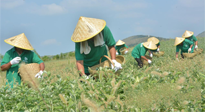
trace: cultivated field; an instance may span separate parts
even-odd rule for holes
[[[4,89],[5,81],[5,72],[0,72],[0,111],[57,111],[95,112],[106,111],[112,112],[119,111],[129,111],[133,112],[144,111],[180,111],[189,112],[204,111],[202,106],[205,104],[204,98],[205,78],[205,53],[198,55],[193,59],[180,59],[180,61],[175,60],[175,51],[176,49],[173,45],[175,40],[171,39],[172,40],[161,41],[161,51],[165,51],[165,55],[162,57],[154,57],[152,65],[141,69],[137,68],[137,63],[131,55],[131,47],[127,56],[125,54],[126,62],[123,66],[123,70],[119,76],[114,76],[114,74],[108,74],[112,76],[108,79],[100,79],[96,81],[92,79],[86,80],[82,79],[79,75],[75,65],[75,58],[73,57],[66,60],[51,61],[45,62],[46,66],[46,70],[48,72],[41,81],[41,86],[39,89],[41,94],[37,91],[30,88],[24,85],[17,86],[10,91]],[[205,38],[198,38],[199,43],[199,48],[203,48],[205,51]],[[102,69],[105,71],[108,69]]]

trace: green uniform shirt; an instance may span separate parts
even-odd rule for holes
[[[128,48],[129,47],[125,44],[124,44],[120,46],[116,46],[115,48],[118,53],[121,54],[120,51],[120,49],[124,47]]]
[[[141,56],[145,56],[146,53],[148,49],[143,46],[143,43],[138,44],[137,47],[136,45],[132,51],[132,56],[135,58],[141,58]]]
[[[24,50],[22,54],[19,56],[17,52],[15,51],[15,47],[13,47],[13,48],[7,51],[4,56],[1,63],[1,66],[10,62],[13,58],[17,57],[21,57],[21,62],[19,63],[23,62],[27,64],[30,63],[37,63],[39,64],[43,62],[33,51],[28,50]],[[19,74],[18,75],[19,64],[15,64],[11,66],[7,71],[6,76],[7,81],[8,79],[8,83],[5,84],[7,85],[9,82],[9,84],[11,87],[12,89],[13,87],[14,82],[16,82],[20,84],[21,82],[21,78]]]
[[[193,46],[195,46],[195,42],[198,40],[196,38],[193,34],[191,37],[187,38],[189,40],[193,42]]]
[[[191,44],[192,46],[193,44],[193,42],[188,39],[186,39],[182,42],[184,43],[181,45],[176,46],[176,52],[179,52],[180,48],[181,50],[181,55],[183,53],[187,53],[189,48],[190,48]],[[194,46],[193,46],[191,52],[192,54],[194,50]]]
[[[89,73],[88,71],[88,67],[91,67],[95,65],[99,64],[99,62],[100,58],[104,55],[107,55],[107,51],[106,44],[109,48],[110,47],[115,45],[115,41],[112,34],[110,30],[106,25],[105,27],[102,31],[102,36],[103,34],[105,44],[101,46],[96,46],[95,48],[93,39],[86,40],[88,41],[88,45],[90,46],[91,50],[89,54],[83,54],[85,53],[81,54],[80,51],[80,42],[76,43],[75,44],[75,54],[76,60],[83,60],[84,64],[84,67],[85,73]],[[104,58],[103,57],[102,62],[106,60],[106,58]]]

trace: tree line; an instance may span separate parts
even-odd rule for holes
[[[67,53],[63,53],[52,56],[43,56],[40,58],[44,61],[57,60],[66,59],[70,57],[74,57],[75,56],[75,52],[71,52]]]

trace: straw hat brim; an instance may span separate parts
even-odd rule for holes
[[[155,44],[151,41],[149,42],[144,42],[143,45],[145,48],[152,50],[156,50],[157,48],[156,44]]]
[[[77,24],[72,36],[71,35],[71,40],[74,42],[82,42],[88,40],[92,38],[98,34],[104,29],[106,25],[106,21],[101,19],[92,18],[84,17],[81,16]],[[86,19],[90,21],[91,22],[93,23],[90,23],[94,25],[92,26],[98,26],[101,28],[96,28],[96,30],[95,28],[96,32],[92,34],[90,33],[89,35],[89,31],[85,31],[85,30],[88,26],[88,25],[86,26],[85,24],[89,24],[89,22],[83,23],[85,22],[81,19],[87,20]],[[85,37],[82,37],[83,36]]]
[[[20,48],[26,50],[34,50],[34,48],[24,48],[13,44],[8,42],[5,40],[4,41],[4,42],[15,47]]]
[[[120,46],[125,44],[126,43],[120,40],[116,43],[116,46]]]
[[[187,38],[191,37],[194,33],[195,32],[189,31],[185,31],[183,35],[182,36],[183,38]]]
[[[158,44],[159,42],[159,40],[155,37],[151,37],[150,39],[149,37],[147,41],[149,42],[152,41],[155,43],[153,44]]]
[[[4,40],[4,42],[15,47],[27,50],[34,50],[34,49],[31,45],[27,38],[26,37],[24,33],[23,33],[21,34],[20,34],[10,38]]]
[[[182,43],[185,39],[186,38],[179,38],[183,40],[176,40],[175,38],[175,42],[174,46],[176,46]]]

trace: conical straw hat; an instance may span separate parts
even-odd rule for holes
[[[186,30],[182,36],[183,38],[187,38],[193,35],[194,33],[194,32]]]
[[[119,41],[116,43],[116,46],[119,46],[124,44],[126,43],[121,40],[117,40]]]
[[[159,42],[159,40],[155,37],[151,37],[150,39],[149,37],[147,41],[149,41],[147,42],[151,41],[155,44],[158,44]]]
[[[3,40],[6,42],[6,43],[19,48],[27,50],[33,50],[34,49],[31,45],[24,33],[22,33],[20,34],[15,36],[8,39]]]
[[[186,38],[176,37],[175,40],[175,44],[174,45],[176,46],[183,42],[185,39]]]
[[[148,49],[154,50],[157,49],[156,43],[155,45],[152,41],[148,42],[144,42],[143,44],[145,48],[146,47]]]
[[[100,19],[93,18],[83,17],[82,16],[80,17],[75,29],[71,38],[72,41],[76,42],[80,42],[85,41],[93,37],[99,33],[103,30],[106,24],[106,22],[104,20]]]

